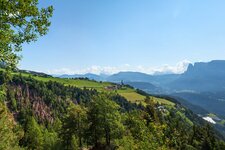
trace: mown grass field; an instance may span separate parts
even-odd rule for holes
[[[128,100],[134,103],[139,103],[144,101],[146,97],[138,93],[137,93],[135,89],[127,88],[123,89],[117,91],[118,93],[119,94],[124,97]],[[176,105],[174,103],[165,99],[154,97],[151,98],[156,102],[161,103],[159,104],[164,104],[172,106]]]
[[[173,106],[176,104],[168,100],[160,98],[154,97],[153,96],[153,100],[156,102],[161,103],[159,104],[164,104],[168,105]]]
[[[145,98],[145,96],[139,94],[134,91],[130,92],[118,92],[119,94],[127,99],[132,102],[139,102],[144,100]]]

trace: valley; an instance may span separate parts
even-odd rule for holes
[[[37,149],[44,149],[48,147],[51,149],[56,149],[55,145],[60,145],[60,149],[64,147],[72,147],[76,149],[73,145],[64,142],[71,141],[66,138],[76,134],[78,142],[77,147],[87,147],[81,145],[86,144],[91,149],[96,149],[109,147],[113,148],[116,143],[122,147],[128,146],[122,142],[120,136],[114,134],[114,132],[118,132],[124,136],[134,138],[132,148],[134,145],[139,149],[149,147],[162,148],[175,147],[170,139],[174,138],[176,132],[182,133],[185,130],[190,131],[183,134],[176,135],[179,141],[187,138],[191,138],[193,133],[199,134],[203,137],[215,138],[217,142],[215,143],[219,148],[224,145],[219,141],[224,139],[222,134],[212,128],[200,117],[182,105],[175,99],[165,96],[154,96],[125,84],[124,85],[113,83],[90,80],[86,78],[72,79],[65,79],[52,77],[44,74],[23,72],[18,71],[11,74],[12,79],[7,86],[5,103],[7,107],[2,106],[17,124],[7,123],[19,129],[10,135],[21,141],[20,147],[25,147]],[[105,132],[113,137],[108,144],[104,142],[96,143],[90,139],[86,134],[78,135],[79,132],[94,134],[91,123],[99,133],[98,140],[106,138],[104,134],[105,123],[110,125],[109,127],[112,132]],[[82,124],[84,128],[77,128],[68,124],[73,123],[77,123],[76,119]],[[6,77],[3,68],[0,75],[0,83],[2,83]],[[185,143],[181,142],[177,147],[184,147],[192,145],[192,143]],[[205,130],[211,130],[216,136],[203,134]],[[193,147],[201,147],[203,143],[197,139],[192,139],[199,144]],[[80,120],[81,114],[91,119],[85,121]],[[101,116],[106,117],[110,120],[102,122]],[[93,122],[90,117],[94,117],[93,119],[101,119],[97,122]],[[124,123],[123,120],[131,122],[134,126]],[[37,140],[43,143],[33,143],[31,139]],[[123,131],[122,128],[126,128],[126,131],[130,131],[131,135]],[[13,130],[7,128],[7,134]],[[97,118],[91,114],[101,115]],[[144,130],[144,134],[140,134],[140,130]],[[0,122],[6,123],[6,121],[0,119]],[[165,139],[171,141],[166,144]],[[115,112],[116,118],[111,115]],[[47,137],[52,139],[44,141]],[[117,131],[113,126],[118,126]],[[134,137],[137,135],[142,137],[140,138]],[[140,143],[145,142],[144,147]],[[0,116],[5,116],[1,112]],[[177,131],[172,131],[175,127]],[[88,145],[86,140],[90,142]],[[76,118],[78,114],[80,117]],[[50,147],[47,145],[51,143]]]

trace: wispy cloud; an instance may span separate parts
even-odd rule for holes
[[[138,65],[140,66],[134,66],[127,64],[126,64],[119,66],[102,66],[94,65],[90,67],[81,69],[72,68],[74,69],[68,68],[63,68],[44,71],[45,72],[49,74],[83,74],[87,73],[102,74],[112,74],[117,73],[123,71],[134,71],[141,72],[149,74],[161,74],[178,73],[176,74],[182,73],[186,70],[188,66],[191,62],[187,60],[184,60],[180,62],[173,66],[166,64],[158,67],[146,66]]]

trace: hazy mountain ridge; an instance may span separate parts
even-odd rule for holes
[[[92,80],[101,81],[105,81],[108,76],[104,74],[97,75],[97,74],[88,73],[86,74],[77,74],[71,75],[65,74],[56,76],[56,77],[65,78],[88,78]]]
[[[220,91],[225,90],[225,61],[223,60],[216,60],[206,63],[200,62],[193,64],[195,65],[190,64],[186,72],[185,72],[176,80],[172,82],[171,83],[169,86],[172,90],[172,88],[178,90],[192,90],[201,92],[208,91]]]

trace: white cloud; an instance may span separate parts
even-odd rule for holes
[[[185,72],[188,66],[191,62],[187,60],[182,60],[184,61],[179,62],[174,66],[167,65],[167,64],[161,67],[157,68],[155,68],[155,73],[159,73],[163,74],[168,73],[175,73],[179,74],[184,72],[184,70]]]
[[[177,64],[173,66],[166,64],[162,66],[156,67],[143,66],[141,65],[137,66],[133,66],[129,64],[125,64],[120,66],[102,66],[94,65],[90,67],[81,69],[72,68],[74,69],[67,68],[55,69],[53,70],[43,71],[49,74],[83,74],[87,73],[102,74],[112,74],[117,73],[123,71],[134,71],[141,72],[149,74],[160,74],[179,73],[177,74],[182,73],[186,70],[188,66],[191,62],[187,60],[183,60],[183,61],[177,63]]]
[[[51,74],[74,74],[74,71],[72,69],[66,68],[62,68],[60,69],[55,69],[46,71],[46,73]]]

